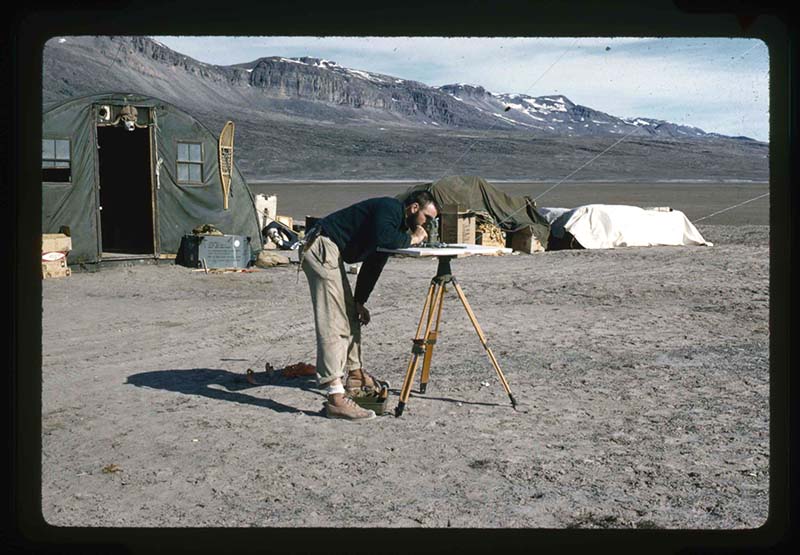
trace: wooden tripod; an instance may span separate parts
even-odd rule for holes
[[[510,399],[512,406],[516,408],[517,403],[493,353],[492,352],[462,289],[453,275],[450,266],[450,260],[456,256],[440,256],[438,263],[437,274],[431,281],[413,342],[412,354],[401,390],[399,402],[395,410],[395,417],[401,416],[408,401],[418,365],[419,357],[423,357],[422,370],[420,381],[420,393],[425,393],[430,374],[430,365],[433,352],[438,336],[446,283],[452,283],[455,290],[468,315],[473,326],[494,367],[501,382]],[[421,334],[423,327],[425,321],[424,333]]]

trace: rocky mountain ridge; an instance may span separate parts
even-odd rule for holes
[[[537,97],[517,93],[511,94],[500,94],[492,93],[479,86],[460,84],[440,87],[445,92],[479,110],[488,112],[509,122],[538,131],[555,132],[569,136],[581,135],[632,134],[643,136],[677,138],[684,138],[723,137],[717,134],[707,133],[700,128],[676,124],[661,120],[649,118],[621,118],[574,103],[562,95],[552,95]]]
[[[448,161],[459,161],[450,173],[471,173],[498,178],[544,179],[566,173],[565,161],[575,160],[575,152],[600,150],[611,141],[627,138],[614,154],[625,154],[631,141],[652,141],[646,150],[690,159],[677,164],[675,160],[645,159],[633,174],[682,179],[701,170],[699,178],[739,176],[744,179],[765,177],[767,145],[749,139],[724,137],[695,128],[647,118],[623,119],[574,103],[562,95],[535,97],[519,94],[496,94],[478,85],[454,84],[436,87],[397,77],[343,67],[332,61],[315,58],[266,57],[230,66],[210,65],[179,53],[150,38],[140,36],[106,37],[55,37],[45,45],[43,60],[43,99],[45,108],[68,98],[100,92],[135,92],[155,96],[191,113],[215,130],[229,118],[237,121],[237,145],[241,146],[238,162],[249,178],[295,177],[364,178],[411,178],[447,170]],[[598,164],[592,178],[625,178],[631,167],[604,172]],[[708,162],[720,153],[719,164],[733,162],[730,169]],[[688,143],[702,144],[702,148],[685,148]]]

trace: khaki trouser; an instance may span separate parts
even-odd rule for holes
[[[337,378],[343,378],[346,371],[361,369],[361,334],[352,291],[339,250],[335,243],[327,237],[319,236],[304,248],[301,265],[309,284],[314,314],[317,346],[316,365],[318,384],[323,385]]]

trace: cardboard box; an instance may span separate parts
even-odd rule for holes
[[[507,234],[507,246],[514,250],[529,254],[537,252],[544,252],[545,248],[537,238],[533,234],[531,226],[528,226],[518,230]]]
[[[441,226],[439,233],[440,241],[447,243],[475,244],[476,217],[473,212],[459,210],[459,207],[455,205],[444,205],[440,218]]]
[[[66,258],[63,258],[55,260],[42,260],[42,279],[48,279],[53,278],[66,277],[71,275],[71,271],[66,262]]]
[[[59,233],[55,234],[42,234],[42,278],[45,279],[70,276],[71,272],[67,264],[67,254],[71,251],[72,247],[71,238],[65,234]]]
[[[42,253],[55,252],[67,253],[72,250],[71,237],[64,234],[59,233],[57,234],[42,234]]]

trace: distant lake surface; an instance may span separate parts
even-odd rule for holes
[[[566,182],[553,187],[557,182],[548,183],[488,181],[496,188],[513,196],[528,196],[537,199],[537,206],[571,208],[587,204],[619,204],[645,207],[666,206],[682,211],[692,221],[702,218],[769,193],[769,183],[711,183],[705,182],[641,183]],[[247,182],[253,194],[276,195],[278,213],[302,220],[307,216],[321,217],[358,201],[377,196],[394,196],[413,186],[424,182],[255,182]],[[769,195],[731,209],[702,221],[702,225],[769,225]]]

